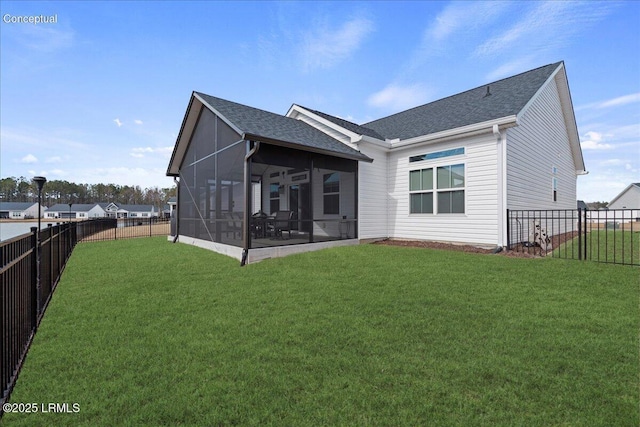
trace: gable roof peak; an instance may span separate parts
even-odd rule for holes
[[[363,124],[362,126],[373,130],[388,139],[407,139],[510,116],[515,116],[524,108],[548,79],[564,62],[560,61],[540,67],[492,82],[483,84],[474,88],[449,96]],[[487,97],[487,86],[491,95]]]

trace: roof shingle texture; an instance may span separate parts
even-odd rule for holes
[[[562,62],[557,62],[479,87],[361,125],[362,127],[370,129],[388,139],[406,139],[435,133],[460,127],[518,114]],[[487,97],[487,87],[491,94]]]
[[[382,140],[386,139],[385,138],[372,129],[353,123],[335,116],[330,115],[322,112],[305,107],[302,107],[307,110],[312,112],[317,115],[322,117],[346,129],[358,134],[364,135]]]
[[[249,135],[307,147],[318,150],[339,153],[350,157],[368,160],[367,156],[301,121],[266,111],[207,95],[199,92],[194,92],[208,104],[237,127],[241,131]]]

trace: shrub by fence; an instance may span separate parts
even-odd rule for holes
[[[78,222],[67,222],[49,226],[38,233],[37,227],[32,227],[31,232],[0,243],[0,338],[2,346],[0,350],[0,383],[2,387],[1,404],[7,402],[36,331],[68,259],[77,243],[95,241],[169,234],[169,221],[156,218],[131,219],[118,219],[103,218]],[[3,412],[0,405],[0,417]]]
[[[631,265],[640,265],[640,210],[630,209],[593,211],[585,209],[573,210],[507,210],[507,249],[539,255],[570,259],[589,260],[598,262]]]

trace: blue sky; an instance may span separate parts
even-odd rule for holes
[[[0,176],[38,176],[74,182],[169,187],[173,181],[164,175],[192,90],[282,114],[295,102],[360,124],[559,60],[565,61],[585,161],[589,175],[578,178],[578,198],[587,201],[609,201],[632,182],[640,182],[640,2],[354,2],[95,2],[28,2],[0,1]],[[56,16],[56,23],[38,24],[12,22],[17,16]]]

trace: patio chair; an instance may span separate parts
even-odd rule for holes
[[[289,240],[291,236],[291,228],[293,212],[291,211],[277,211],[274,218],[268,225],[268,231],[272,234],[274,238],[278,238],[283,239],[283,231],[287,231]]]

